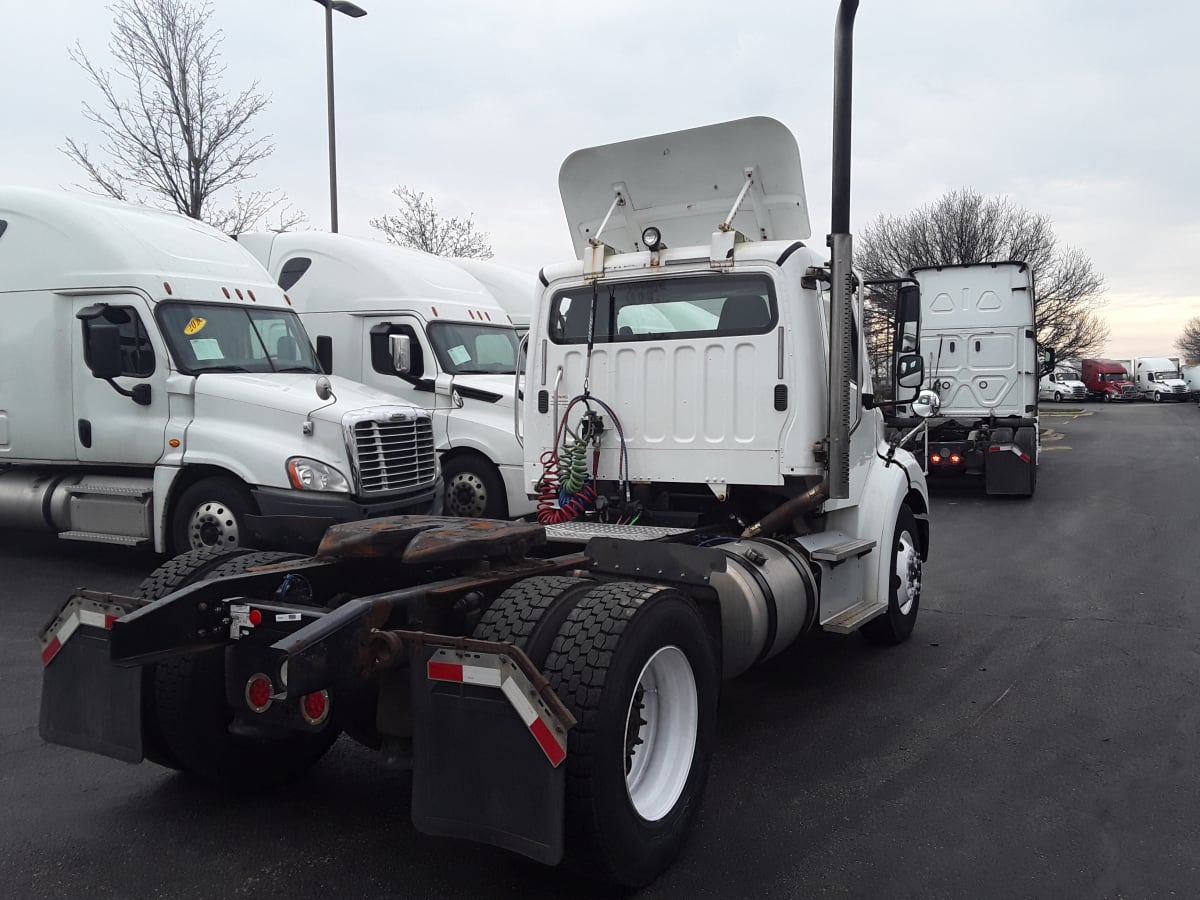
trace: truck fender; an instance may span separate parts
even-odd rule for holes
[[[907,470],[910,464],[916,469],[916,462],[904,451],[897,451],[897,460],[901,465],[872,465],[857,506],[832,512],[827,517],[829,527],[853,536],[876,541],[875,551],[863,559],[867,566],[863,598],[873,603],[886,602],[889,595],[890,555],[900,506],[908,500],[924,508],[912,508],[920,526],[923,517],[928,511],[928,494],[923,477],[911,478]],[[900,460],[901,452],[908,459]]]

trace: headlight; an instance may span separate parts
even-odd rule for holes
[[[286,469],[291,486],[299,490],[338,492],[348,493],[350,489],[348,481],[336,468],[309,458],[293,457],[287,461]]]

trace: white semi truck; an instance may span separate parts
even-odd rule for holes
[[[910,271],[921,287],[922,309],[921,350],[929,385],[941,399],[939,417],[929,420],[923,452],[928,473],[938,475],[983,475],[987,494],[1034,495],[1039,450],[1038,376],[1054,369],[1053,354],[1043,361],[1035,337],[1033,272],[1022,262],[995,262],[974,264],[922,267]],[[909,424],[901,418],[896,427]]]
[[[837,27],[833,212],[829,250],[811,246],[797,147],[788,130],[774,120],[750,119],[580,151],[566,160],[559,181],[580,259],[546,267],[530,335],[523,423],[526,472],[541,486],[540,523],[422,517],[335,526],[314,558],[197,552],[178,558],[148,578],[135,599],[80,591],[43,633],[44,687],[41,730],[46,739],[134,761],[146,758],[223,783],[259,785],[294,778],[316,762],[341,731],[413,769],[412,817],[421,831],[481,841],[628,886],[645,885],[675,859],[697,817],[714,746],[720,681],[779,653],[808,631],[823,629],[893,645],[910,637],[918,612],[930,539],[925,474],[899,440],[889,444],[868,371],[849,227],[850,59],[855,0],[842,0]],[[916,287],[901,288],[892,387],[912,402],[922,379]],[[932,414],[938,398],[927,391],[912,405]]]
[[[0,332],[0,528],[49,531],[69,540],[152,546],[157,552],[270,543],[315,547],[327,525],[368,516],[431,511],[441,494],[430,415],[343,378],[323,379],[302,324],[281,291],[249,253],[212,228],[178,215],[96,198],[25,188],[1,188],[0,193],[0,303],[5,323]]]
[[[1157,403],[1166,400],[1183,400],[1187,398],[1189,389],[1181,375],[1178,364],[1170,358],[1143,357],[1133,359],[1131,373],[1140,397]]]
[[[535,279],[486,262],[471,268],[427,253],[340,234],[298,232],[241,234],[237,240],[255,255],[286,292],[314,340],[324,369],[380,389],[430,413],[444,475],[446,514],[493,518],[527,515],[534,509],[524,477],[522,451],[513,432],[514,378],[519,340],[507,312],[497,302],[495,293],[531,292]],[[390,349],[392,336],[408,339],[407,361],[399,372]],[[475,275],[485,270],[499,286],[490,291]],[[502,280],[507,277],[521,286],[519,292]]]

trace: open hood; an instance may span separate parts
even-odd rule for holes
[[[666,247],[707,245],[742,190],[748,169],[754,172],[754,181],[731,225],[752,240],[808,239],[811,233],[798,146],[792,133],[780,122],[767,117],[755,117],[579,150],[567,157],[559,172],[559,188],[576,255],[581,258],[619,191],[625,202],[616,208],[599,239],[619,252],[641,251],[641,230],[652,225],[660,229]]]

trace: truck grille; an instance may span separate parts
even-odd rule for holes
[[[1080,386],[1073,388],[1073,399],[1075,400],[1082,401],[1086,399],[1086,386]]]
[[[354,467],[357,492],[360,496],[374,496],[411,490],[434,483],[438,471],[431,418],[425,415],[360,419],[349,423],[350,439],[349,443]]]
[[[1135,397],[1137,393],[1137,389],[1132,385],[1123,385],[1121,390],[1122,396],[1129,398]]]
[[[1173,392],[1177,394],[1185,394],[1187,391],[1186,387],[1181,385],[1177,385],[1173,387]]]

